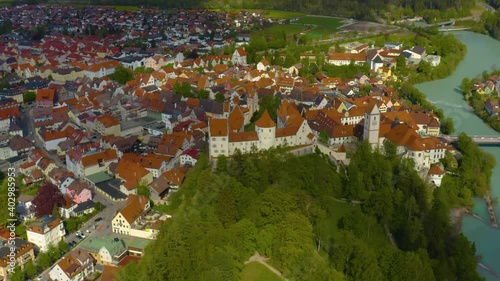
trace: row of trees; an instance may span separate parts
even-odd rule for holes
[[[119,280],[238,280],[244,262],[256,251],[271,258],[270,262],[292,280],[407,280],[408,276],[413,280],[482,280],[475,270],[474,247],[463,235],[453,234],[449,219],[450,208],[471,204],[472,196],[484,194],[483,185],[480,189],[472,177],[487,178],[494,164],[466,135],[460,135],[458,148],[464,155],[456,167],[457,177],[446,175],[442,186],[434,191],[418,176],[411,161],[400,159],[396,154],[396,148],[388,142],[384,147],[385,155],[373,150],[367,142],[353,144],[351,165],[344,168],[335,166],[328,158],[319,153],[298,157],[288,154],[286,147],[246,154],[237,153],[230,159],[220,156],[214,171],[209,165],[205,154],[189,173],[180,191],[172,196],[170,205],[176,218],[165,222],[157,240],[148,248],[142,262],[128,264],[120,274]],[[362,207],[353,207],[335,198],[346,198],[354,202],[363,201]],[[391,232],[398,247],[392,247],[383,228]],[[472,164],[486,159],[480,168]],[[453,160],[447,159],[446,165],[453,167]]]

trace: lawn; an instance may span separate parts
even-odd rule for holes
[[[286,36],[290,37],[303,31],[307,29],[307,27],[305,26],[296,25],[288,24],[278,24],[270,26],[270,27],[260,31],[256,32],[257,33],[261,35],[268,36],[282,36],[282,33],[285,32]]]
[[[316,16],[304,16],[297,19],[298,20],[292,20],[293,24],[304,26],[313,26],[314,28],[308,31],[306,34],[313,38],[316,39],[323,37],[326,37],[337,31],[340,26],[342,26],[342,19],[336,18]]]
[[[312,25],[324,27],[324,28],[328,28],[334,31],[335,30],[342,25],[342,19],[336,18],[327,17],[315,16],[305,16],[297,19],[294,23],[306,25]]]
[[[250,262],[244,266],[241,277],[241,281],[282,281],[282,280],[279,276],[275,274],[266,267],[258,262]]]

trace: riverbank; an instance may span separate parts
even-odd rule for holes
[[[472,32],[453,32],[452,34],[467,47],[467,52],[463,60],[452,74],[444,79],[414,85],[418,90],[425,95],[426,100],[433,105],[442,109],[443,113],[453,119],[457,133],[463,132],[469,135],[483,135],[500,136],[497,132],[483,122],[478,116],[474,114],[460,89],[460,85],[464,77],[475,77],[485,71],[490,71],[495,66],[500,65],[500,58],[497,53],[500,48],[500,42],[490,37]],[[476,245],[476,255],[481,257],[481,262],[496,272],[500,272],[500,263],[496,262],[500,259],[500,229],[492,228],[488,218],[488,209],[485,201],[480,198],[475,198],[472,211],[480,217],[483,221],[468,215],[457,216],[462,218],[460,226],[463,234]],[[493,183],[500,181],[500,166],[496,165],[487,177]],[[478,266],[477,271],[488,281],[499,281],[498,277]],[[500,162],[500,151],[498,147],[484,146],[482,149],[492,155]],[[500,197],[500,188],[496,184],[488,187],[491,191],[492,198]],[[500,210],[498,204],[494,209],[497,214]]]

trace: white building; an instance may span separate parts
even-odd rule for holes
[[[148,221],[145,215],[150,209],[150,201],[144,196],[140,195],[130,194],[127,199],[126,206],[116,214],[112,221],[112,232],[120,234],[149,239],[154,239],[159,231],[157,225]]]
[[[49,274],[51,280],[64,281],[83,281],[87,277],[94,273],[94,260],[90,254],[85,251],[79,249],[75,249],[62,258],[50,271]]]
[[[271,118],[269,114],[266,110],[260,119],[255,122],[255,131],[247,132],[242,132],[240,124],[244,120],[235,120],[230,117],[221,119],[213,119],[209,120],[209,151],[210,159],[213,160],[221,155],[230,156],[234,154],[237,149],[243,152],[249,152],[254,148],[258,150],[263,150],[282,145],[286,145],[290,147],[313,145],[315,141],[315,136],[306,121],[303,119],[300,125],[281,128],[277,128],[276,124]]]
[[[63,238],[65,234],[65,230],[63,225],[63,221],[59,218],[45,216],[38,221],[31,224],[27,226],[27,235],[28,241],[38,246],[42,252],[47,251],[50,245],[57,246],[57,243]]]

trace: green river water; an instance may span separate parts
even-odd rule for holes
[[[464,59],[458,66],[454,73],[445,79],[419,84],[415,86],[426,95],[428,100],[443,110],[445,115],[453,118],[457,133],[464,132],[470,135],[485,135],[500,136],[500,134],[489,127],[472,112],[459,90],[462,79],[466,77],[471,78],[481,74],[485,70],[489,71],[495,68],[500,68],[500,42],[490,37],[470,32],[454,32],[453,34],[467,46],[467,53]],[[462,231],[469,239],[475,243],[478,255],[482,256],[482,263],[500,274],[500,229],[494,229],[489,225],[467,215],[462,222]],[[494,170],[491,182],[492,198],[500,198],[500,147],[486,146],[482,148],[494,155],[498,163]],[[480,215],[486,222],[490,221],[485,203],[477,199],[474,212]],[[489,281],[498,281],[500,278],[479,267],[478,271]],[[496,207],[496,215],[500,214],[500,203]]]

